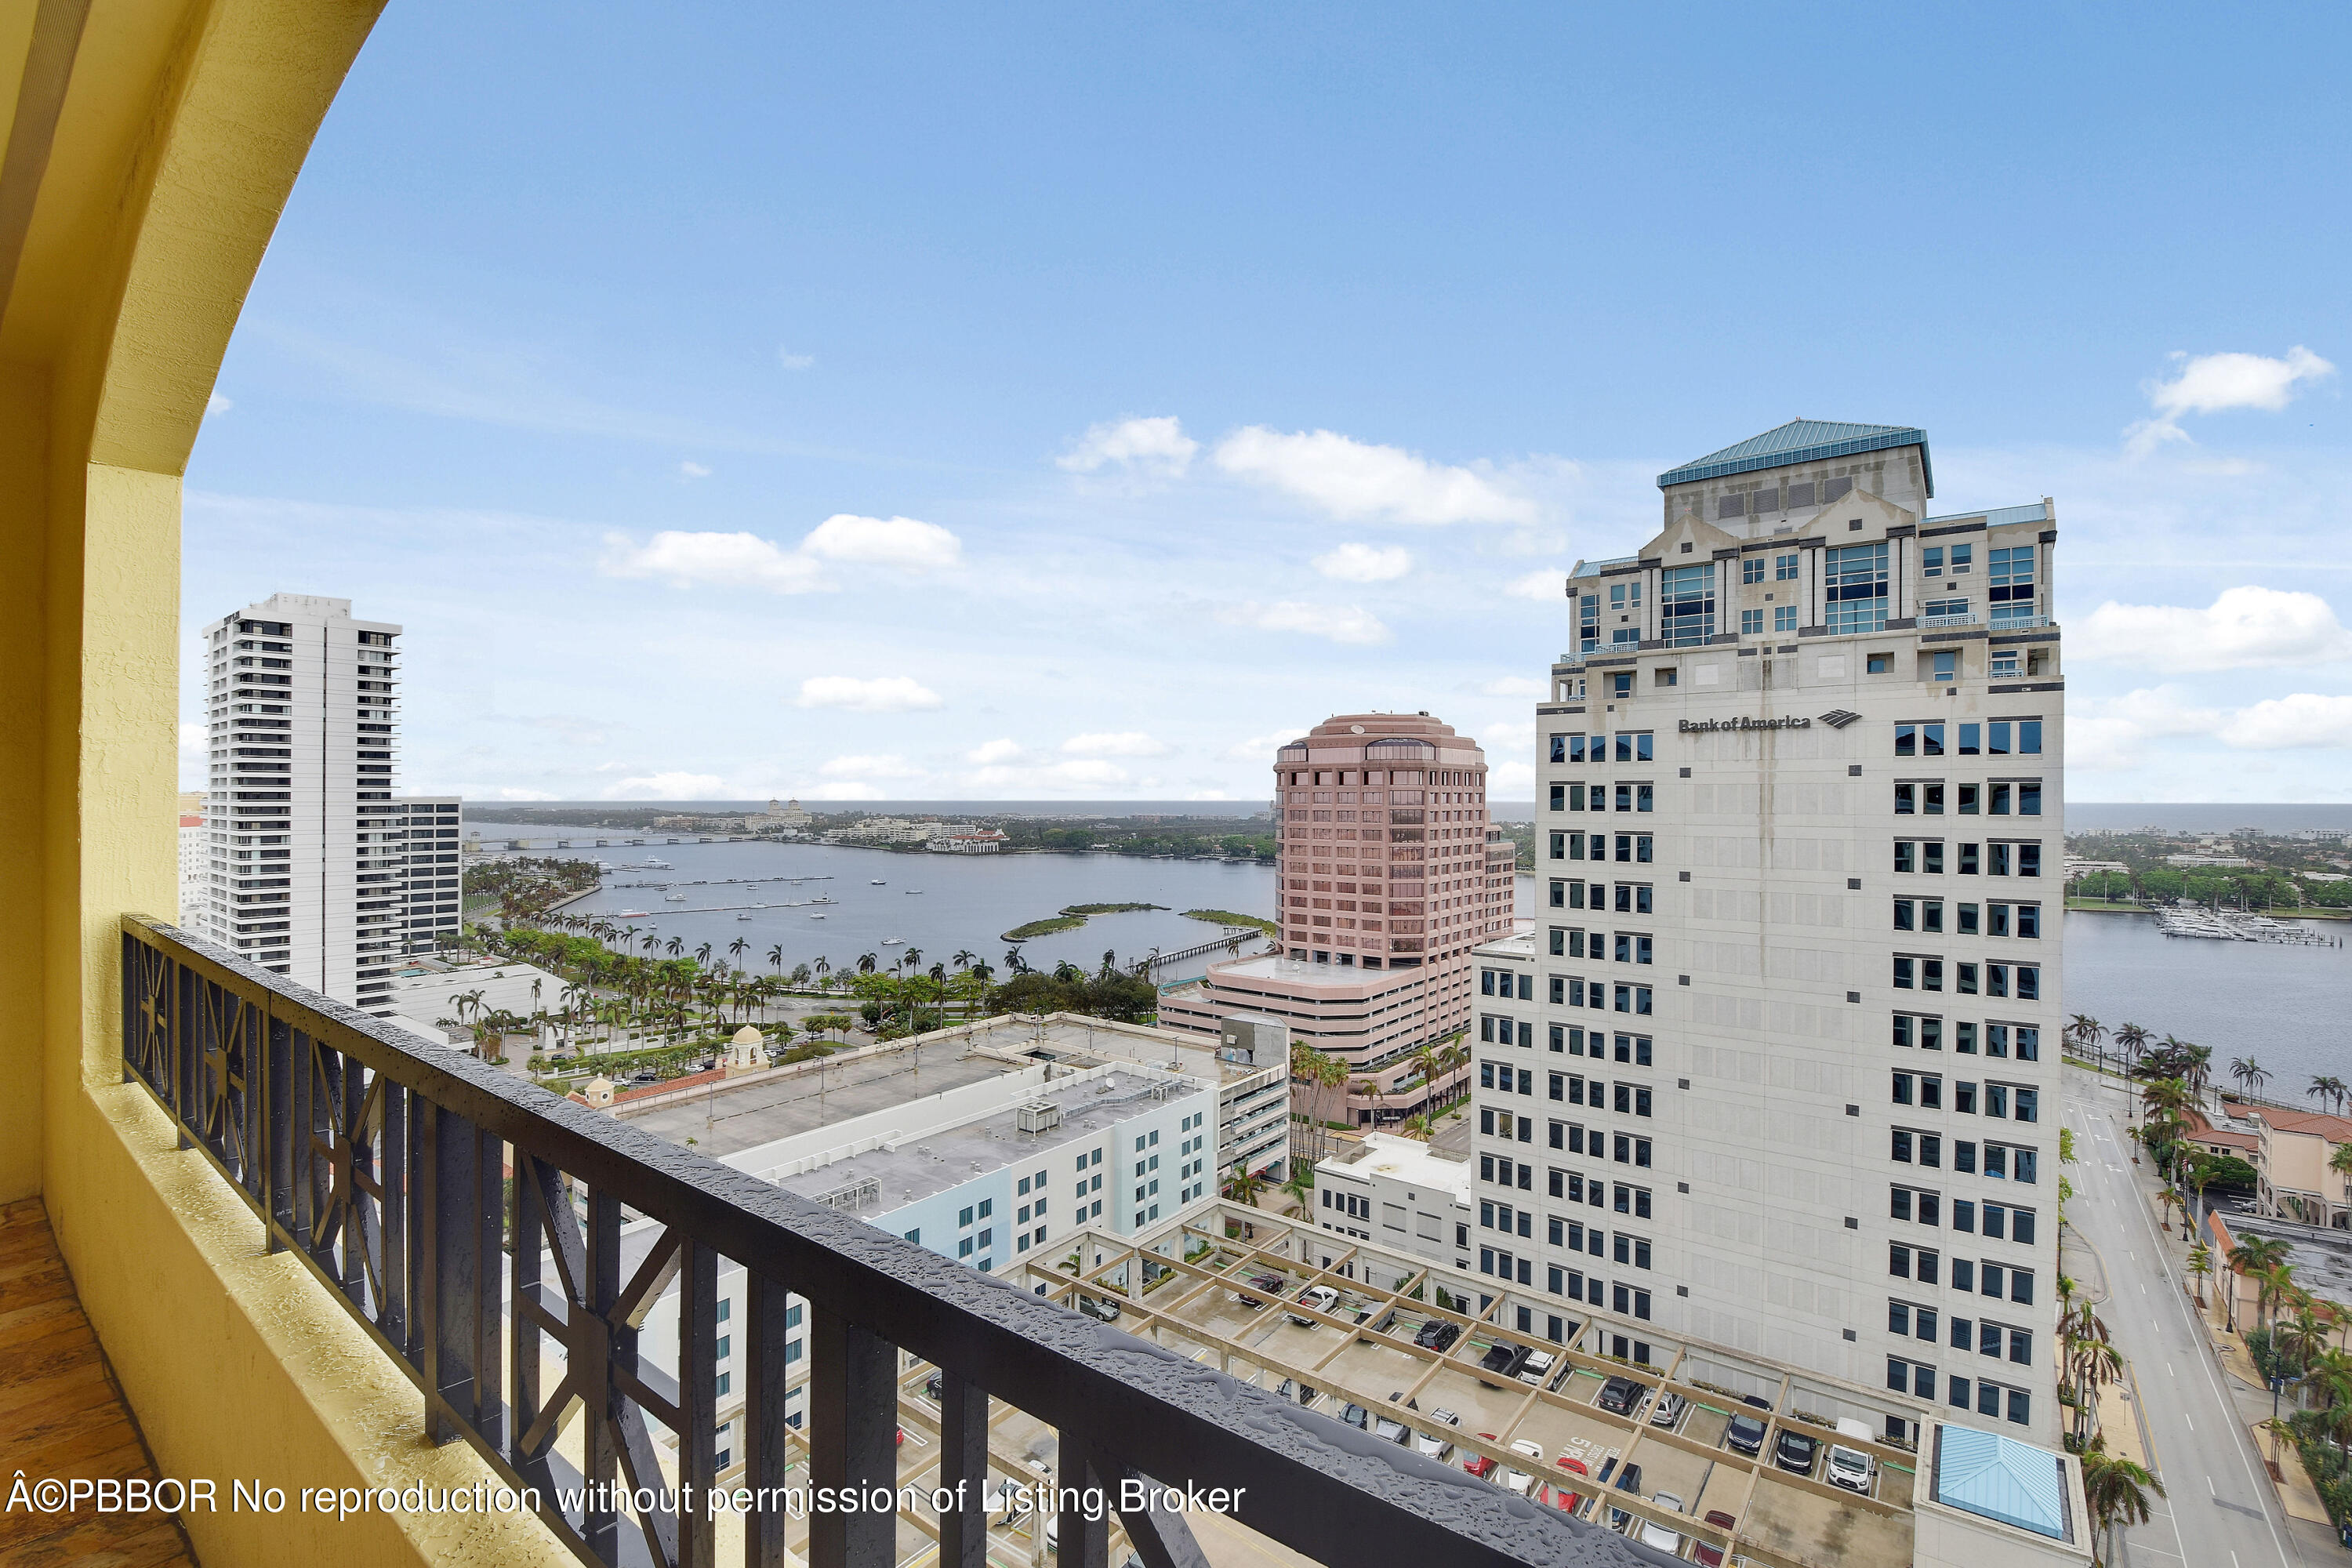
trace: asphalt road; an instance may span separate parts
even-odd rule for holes
[[[2170,1496],[2153,1500],[2151,1523],[2126,1531],[2126,1556],[2134,1568],[2304,1568],[2305,1563],[2258,1460],[2231,1384],[2217,1363],[2176,1271],[2175,1255],[2160,1237],[2151,1203],[2140,1194],[2130,1163],[2132,1146],[2125,1138],[2126,1099],[2121,1087],[2071,1074],[2067,1119],[2079,1141],[2069,1222],[2098,1258],[2098,1275],[2081,1282],[2088,1289],[2103,1275],[2107,1297],[2096,1309],[2136,1378],[2153,1461]]]

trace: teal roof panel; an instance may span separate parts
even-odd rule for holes
[[[1660,488],[1805,462],[1823,460],[1912,445],[1922,447],[1923,472],[1929,495],[1933,495],[1932,468],[1926,462],[1927,441],[1923,429],[1854,423],[1797,419],[1661,474],[1656,480]]]
[[[2063,1459],[2053,1452],[1996,1433],[1946,1425],[1938,1427],[1935,1498],[1937,1502],[2063,1542],[2074,1540],[2068,1517]]]

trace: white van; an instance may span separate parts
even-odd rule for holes
[[[1825,1475],[1830,1483],[1866,1496],[1873,1495],[1877,1474],[1877,1462],[1865,1452],[1833,1443],[1829,1448]]]

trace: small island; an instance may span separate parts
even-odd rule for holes
[[[1101,902],[1066,905],[1057,915],[1024,923],[1001,934],[1001,941],[1014,942],[1079,928],[1091,915],[1160,910],[1167,907],[1146,902]]]
[[[1231,926],[1254,929],[1269,938],[1278,937],[1279,929],[1275,921],[1226,910],[1196,909],[1182,911],[1183,917]]]

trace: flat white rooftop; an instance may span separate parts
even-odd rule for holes
[[[1449,1154],[1416,1140],[1374,1131],[1365,1136],[1359,1147],[1319,1163],[1326,1167],[1340,1166],[1360,1176],[1378,1175],[1413,1187],[1451,1193],[1459,1200],[1466,1200],[1470,1185],[1470,1166],[1466,1156]]]

